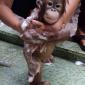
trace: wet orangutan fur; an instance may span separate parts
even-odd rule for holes
[[[35,43],[31,43],[28,39],[28,42],[25,42],[24,40],[24,55],[27,62],[29,71],[28,72],[28,81],[30,84],[31,85],[50,85],[50,83],[46,81],[42,81],[42,74],[41,76],[42,71],[42,67],[43,61],[50,58],[51,56],[57,41],[58,41],[58,42],[66,39],[69,35],[69,33],[65,30],[60,30],[62,31],[58,31],[60,32],[58,33],[56,41],[52,41],[46,42],[40,41],[43,40],[47,41],[45,40],[47,40],[47,38],[43,36],[43,35],[47,36],[45,35],[49,35],[49,32],[42,33],[42,36],[41,34],[40,36],[37,32],[38,37],[41,38],[41,40],[37,40],[35,39],[37,38],[36,36],[34,40],[33,38],[33,42]],[[66,0],[37,0],[36,2],[37,6],[33,11],[29,17],[28,16],[26,20],[28,20],[26,21],[30,23],[32,21],[30,20],[36,19],[46,24],[49,24],[47,25],[53,24],[58,21],[60,17],[61,17],[65,10]],[[32,35],[36,33],[35,29],[34,31],[33,28],[36,29],[36,27],[32,26],[28,25],[30,26],[25,30],[29,31],[29,34],[26,34],[29,38],[31,33]],[[41,30],[37,30],[40,31],[42,32],[42,29],[39,29]],[[53,30],[50,28],[49,28],[49,29]]]

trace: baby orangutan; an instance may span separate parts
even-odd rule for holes
[[[49,25],[53,24],[57,22],[64,12],[65,10],[66,0],[37,0],[36,2],[37,6],[33,11],[29,17],[26,18],[22,25],[23,30],[25,28],[27,29],[25,30],[29,31],[29,35],[27,31],[26,33],[24,34],[28,36],[28,37],[32,37],[30,35],[36,34],[35,38],[34,40],[34,37],[32,42],[31,43],[29,39],[28,42],[25,42],[24,40],[24,55],[28,65],[28,81],[30,85],[49,85],[51,84],[47,81],[42,81],[42,74],[41,76],[42,71],[42,67],[43,61],[50,58],[54,49],[54,48],[56,44],[56,42],[61,40],[61,36],[63,41],[63,38],[64,40],[66,35],[66,38],[69,34],[70,33],[66,33],[62,31],[59,32],[57,36],[57,41],[56,40],[54,41],[50,41],[49,39],[47,43],[47,37],[45,36],[48,36],[52,29],[53,28],[49,28],[49,32],[48,31],[44,31],[44,33],[42,29],[36,31],[33,29],[37,29],[37,28],[31,25],[29,25],[31,22],[31,20],[35,19],[40,21],[48,25]],[[42,40],[37,40],[36,38],[38,37]],[[41,36],[38,32],[37,31],[41,32]],[[29,26],[26,28],[26,27],[28,24]],[[63,36],[64,34],[64,38]]]

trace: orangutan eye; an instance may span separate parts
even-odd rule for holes
[[[47,5],[47,7],[52,7],[53,6],[53,2],[49,1]]]
[[[60,4],[56,4],[56,8],[60,8],[62,6]]]

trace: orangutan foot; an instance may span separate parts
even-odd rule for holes
[[[28,82],[32,82],[34,79],[35,75],[39,73],[40,71],[40,67],[41,69],[40,63],[36,62],[35,64],[30,64],[29,67],[28,80]]]
[[[51,56],[47,59],[42,61],[45,65],[51,65],[54,61],[54,56],[53,55],[49,55]]]
[[[52,85],[47,81],[41,81],[43,82],[35,83],[31,83],[28,85]]]
[[[47,81],[42,81],[38,84],[41,85],[52,85]]]

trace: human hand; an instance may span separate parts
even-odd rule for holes
[[[45,25],[42,23],[38,21],[34,20],[29,24],[29,25],[23,32],[23,34],[22,32],[20,36],[25,42],[32,43],[38,43],[38,44],[46,41],[48,39],[42,35],[43,29],[45,29]]]
[[[46,42],[58,40],[63,38],[62,37],[65,38],[63,37],[64,35],[63,33],[62,30],[63,30],[65,26],[62,22],[61,20],[56,23],[52,25],[46,25],[41,22],[34,20],[33,19],[30,25],[30,28],[33,28],[29,30],[31,30],[32,34],[31,34],[33,38],[34,41],[36,38],[36,41],[40,40],[42,42]],[[63,36],[62,35],[61,37],[62,33],[63,35]],[[34,31],[36,32],[33,32]],[[66,35],[65,36],[66,38]]]
[[[57,41],[64,38],[65,37],[69,34],[67,32],[65,36],[64,35],[65,32],[64,33],[65,25],[67,25],[63,23],[63,18],[60,18],[57,22],[51,25],[45,25],[45,30],[44,28],[43,36],[45,36],[46,37],[48,42],[51,41]],[[66,33],[67,31],[65,29]]]
[[[69,34],[67,32],[66,35],[64,36],[65,31],[66,33],[67,31],[67,29],[65,29],[65,23],[64,25],[61,19],[59,21],[52,25],[45,26],[47,27],[44,29],[43,35],[48,38],[46,39],[49,41],[57,41],[64,38],[65,37]]]

